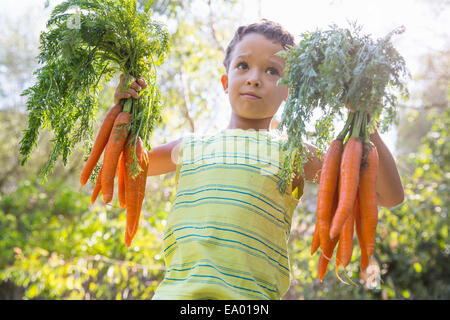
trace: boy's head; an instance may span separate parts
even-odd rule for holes
[[[287,45],[295,46],[294,37],[275,22],[263,19],[259,22],[244,26],[238,28],[226,51],[224,62],[226,72],[221,79],[225,93],[229,94],[229,98],[232,109],[232,117],[230,126],[268,128],[271,120],[277,111],[282,101],[287,99],[288,88],[284,86],[276,86],[277,81],[284,75],[285,59],[274,54],[287,48]],[[256,96],[257,97],[246,96],[246,92]]]

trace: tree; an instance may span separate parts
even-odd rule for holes
[[[23,294],[23,299],[149,299],[161,279],[164,269],[160,245],[160,236],[163,226],[161,222],[165,212],[165,204],[170,200],[162,194],[159,206],[152,206],[153,217],[143,221],[133,244],[132,250],[128,250],[123,243],[125,228],[125,217],[116,198],[108,210],[101,204],[90,205],[90,198],[69,187],[64,180],[52,180],[42,186],[36,178],[22,180],[15,192],[0,196],[0,228],[2,232],[0,236],[0,280],[4,283],[3,288],[10,291],[12,282]],[[4,296],[8,293],[0,291],[0,296]]]
[[[399,165],[406,171],[410,172],[414,169],[408,167],[407,163],[409,155],[414,153],[421,143],[422,137],[430,130],[432,123],[422,115],[432,112],[442,113],[449,106],[450,90],[450,75],[448,70],[450,69],[450,50],[430,53],[422,57],[423,65],[421,72],[415,78],[415,85],[411,93],[411,97],[408,105],[402,105],[400,109],[400,116],[401,120],[398,127],[399,143],[397,144],[396,152],[398,156]]]

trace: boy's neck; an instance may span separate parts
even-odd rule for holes
[[[265,130],[269,131],[270,129],[270,125],[272,118],[273,117],[261,119],[249,119],[236,116],[233,112],[228,126],[227,125],[227,129],[237,129],[250,130],[248,129],[257,130]]]

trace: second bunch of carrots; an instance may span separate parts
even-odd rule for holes
[[[317,215],[311,250],[312,255],[320,248],[318,271],[319,280],[322,281],[337,244],[338,246],[336,257],[336,275],[339,279],[338,270],[339,266],[346,268],[352,257],[354,232],[355,228],[361,253],[360,264],[361,276],[364,277],[370,258],[375,250],[375,239],[378,215],[376,188],[378,165],[378,155],[376,147],[369,139],[368,128],[368,114],[364,111],[350,112],[343,130],[330,145],[324,158],[320,177],[317,204]]]

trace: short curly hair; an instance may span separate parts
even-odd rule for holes
[[[280,24],[266,19],[261,19],[261,21],[254,23],[248,25],[240,26],[235,33],[226,50],[226,54],[223,63],[227,73],[229,68],[229,67],[233,50],[237,44],[246,34],[253,33],[257,33],[265,36],[270,39],[275,41],[281,44],[284,49],[287,49],[287,45],[295,46],[294,36],[283,28]]]

